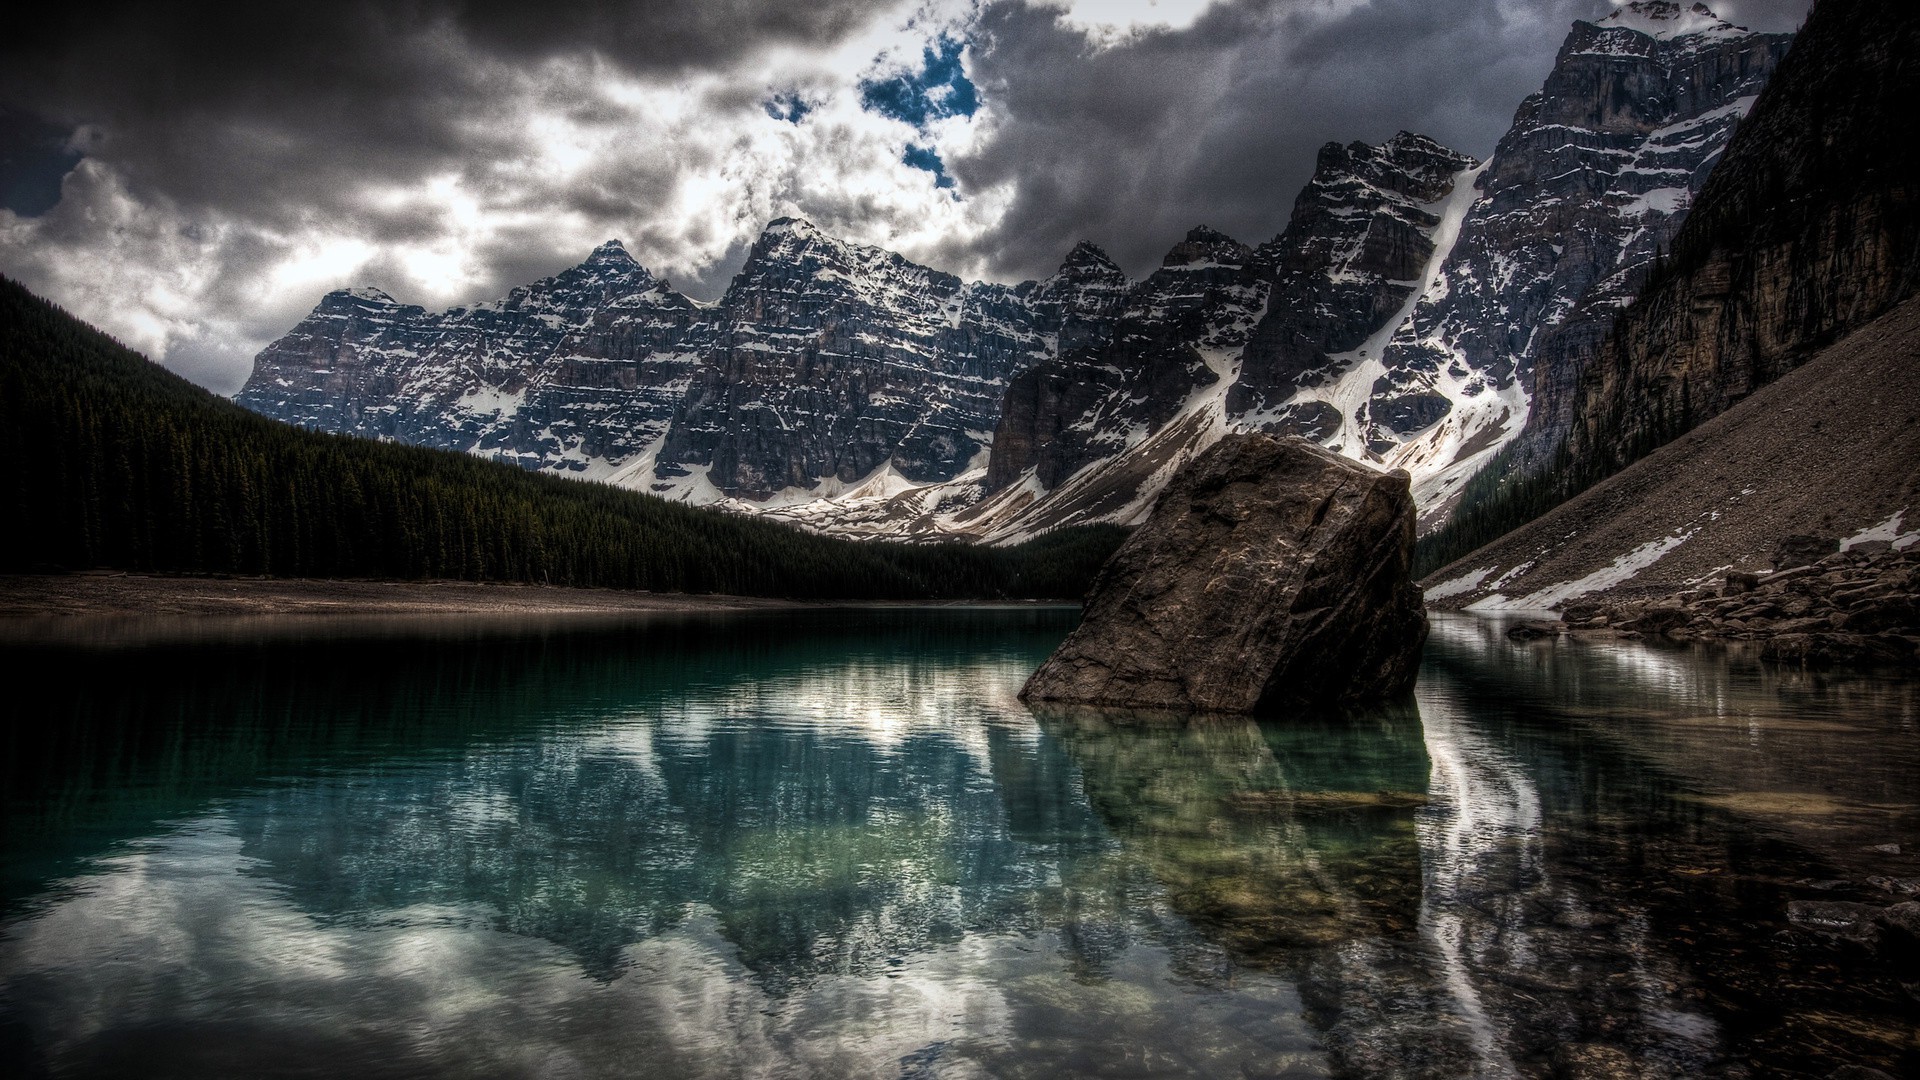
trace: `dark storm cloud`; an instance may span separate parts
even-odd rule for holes
[[[899,248],[940,268],[1007,279],[1047,274],[1079,238],[1096,240],[1139,275],[1192,225],[1204,222],[1256,243],[1278,233],[1323,141],[1381,140],[1406,127],[1482,157],[1544,75],[1572,19],[1604,15],[1607,0],[1223,0],[1187,28],[1094,34],[1034,0],[660,0],[554,5],[443,0],[338,0],[293,4],[209,0],[201,3],[76,3],[11,13],[0,48],[0,192],[21,219],[0,234],[0,269],[158,353],[175,369],[223,390],[237,386],[253,350],[287,330],[328,287],[378,283],[408,301],[471,302],[556,271],[611,237],[703,299],[719,294],[768,217],[797,211],[842,234]],[[1765,30],[1796,26],[1807,0],[1728,0],[1723,14]]]
[[[976,151],[946,162],[966,191],[1011,183],[1014,204],[997,230],[971,247],[991,263],[1024,273],[1045,273],[1081,238],[1094,239],[1136,274],[1150,268],[1186,228],[1204,222],[1254,244],[1278,234],[1323,142],[1380,141],[1401,129],[1420,131],[1478,157],[1487,154],[1524,96],[1537,89],[1573,19],[1602,16],[1610,8],[1598,0],[1545,0],[1511,6],[1484,0],[1375,0],[1332,16],[1324,4],[1245,0],[1217,6],[1187,30],[1139,35],[1116,47],[1095,50],[1080,30],[1048,10],[997,1],[983,13],[973,53],[973,75],[993,108],[993,130]]]
[[[461,2],[457,0],[280,4],[215,0],[190,4],[121,3],[49,5],[9,16],[9,33],[0,40],[0,101],[70,131],[87,124],[107,133],[98,150],[138,198],[162,198],[182,211],[239,215],[262,227],[287,229],[318,217],[364,213],[362,191],[383,184],[405,185],[447,170],[485,180],[489,165],[522,151],[507,109],[520,108],[524,95],[508,92],[551,59],[588,59],[631,74],[668,75],[724,66],[769,45],[830,43],[858,26],[871,6],[863,0],[794,4],[787,0],[643,0],[595,5]],[[569,107],[558,88],[548,107]]]
[[[61,181],[84,156],[74,147],[68,130],[24,111],[0,106],[0,206],[26,217],[37,216],[59,202]]]
[[[946,161],[965,191],[1010,184],[1015,192],[1008,216],[986,238],[950,247],[949,258],[975,257],[1017,276],[1047,273],[1080,238],[1096,240],[1135,274],[1147,271],[1190,226],[1204,222],[1256,245],[1280,232],[1320,145],[1327,141],[1376,143],[1403,129],[1417,131],[1479,158],[1489,154],[1523,97],[1538,89],[1574,19],[1601,18],[1614,8],[1604,0],[1370,0],[1335,14],[1329,5],[1301,0],[1240,0],[1219,4],[1186,30],[1139,34],[1113,48],[1099,49],[1058,13],[1007,0],[993,0],[983,12],[973,46],[973,74],[994,112],[993,129],[975,152]],[[1809,0],[1743,0],[1717,6],[1759,30],[1793,29],[1803,18]]]

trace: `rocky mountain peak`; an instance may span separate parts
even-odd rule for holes
[[[409,311],[421,310],[402,303],[383,290],[368,285],[332,291],[324,296],[309,317],[371,319],[382,320],[403,315]]]
[[[332,291],[323,299],[322,306],[357,306],[398,307],[402,306],[397,300],[383,290],[369,285]]]
[[[1451,188],[1453,177],[1461,171],[1475,166],[1478,162],[1423,135],[1403,131],[1376,147],[1358,141],[1347,144],[1329,143],[1320,149],[1314,175],[1296,203],[1296,215],[1321,204],[1373,203],[1382,191],[1399,195],[1418,203],[1430,203]]]
[[[1744,29],[1724,20],[1702,3],[1687,5],[1671,0],[1633,0],[1594,24],[1604,29],[1622,28],[1662,40],[1708,32],[1729,32],[1744,33]]]
[[[1103,249],[1089,241],[1082,240],[1072,249],[1062,263],[1058,272],[1060,276],[1078,279],[1118,277],[1121,281],[1125,280],[1124,272]]]
[[[834,243],[834,241],[808,220],[792,217],[782,217],[771,220],[752,244],[748,259],[749,266],[757,259],[763,259],[778,253],[798,252],[819,243]]]
[[[1235,266],[1245,265],[1251,258],[1253,251],[1250,247],[1204,224],[1190,230],[1184,239],[1170,250],[1162,265],[1167,268],[1203,267],[1216,264]]]
[[[581,265],[586,267],[637,268],[639,265],[618,239],[611,239],[596,247]]]

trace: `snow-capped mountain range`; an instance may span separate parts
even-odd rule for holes
[[[1132,281],[1092,244],[1077,246],[1051,278],[1012,285],[963,281],[881,249],[840,241],[795,218],[770,223],[720,302],[706,306],[678,294],[610,242],[578,266],[490,303],[433,314],[369,288],[336,292],[259,357],[239,403],[301,426],[455,449],[854,536],[1019,538],[1067,524],[1139,521],[1177,466],[1231,429],[1297,433],[1384,468],[1408,469],[1427,524],[1441,521],[1465,480],[1503,446],[1551,447],[1565,431],[1568,394],[1614,313],[1630,299],[1791,38],[1735,28],[1700,5],[1638,0],[1601,21],[1575,24],[1543,89],[1522,103],[1511,129],[1485,164],[1407,132],[1376,146],[1328,144],[1283,233],[1255,249],[1205,227],[1193,230],[1144,281]]]

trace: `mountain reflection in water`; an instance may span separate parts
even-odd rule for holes
[[[21,691],[7,725],[4,926],[0,934],[0,1056],[28,1074],[859,1076],[1543,1076],[1637,1060],[1653,1075],[1824,1075],[1845,1063],[1920,1072],[1916,1001],[1891,966],[1787,922],[1791,899],[1897,901],[1887,882],[1920,879],[1920,697],[1911,681],[1774,677],[1740,651],[1598,643],[1509,643],[1491,623],[1440,619],[1414,703],[1361,713],[1243,720],[1025,708],[1013,694],[1077,616],[1069,610],[1020,608],[767,613],[625,622],[455,623],[320,635],[310,626],[210,639],[143,636],[123,647],[9,647]]]

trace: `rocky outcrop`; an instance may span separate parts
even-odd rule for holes
[[[1755,640],[1763,642],[1762,659],[1791,666],[1818,669],[1837,666],[1920,667],[1920,549],[1894,551],[1883,540],[1765,575],[1731,571],[1720,580],[1672,595],[1638,599],[1572,601],[1562,607],[1562,627],[1568,632],[1607,631],[1680,640]]]
[[[1350,701],[1393,697],[1411,690],[1427,628],[1419,590],[1410,577],[1415,515],[1405,474],[1382,474],[1300,439],[1246,434],[1228,436],[1178,472],[1149,518],[1103,569],[1088,599],[1083,622],[1027,683],[1022,698],[1109,706],[1246,713],[1299,701]]]
[[[1671,257],[1633,306],[1622,314],[1581,381],[1571,412],[1569,456],[1586,474],[1603,476],[1735,404],[1838,339],[1878,318],[1920,287],[1920,143],[1911,133],[1913,106],[1920,98],[1920,9],[1904,0],[1822,0],[1700,194],[1695,210],[1673,241]]]

